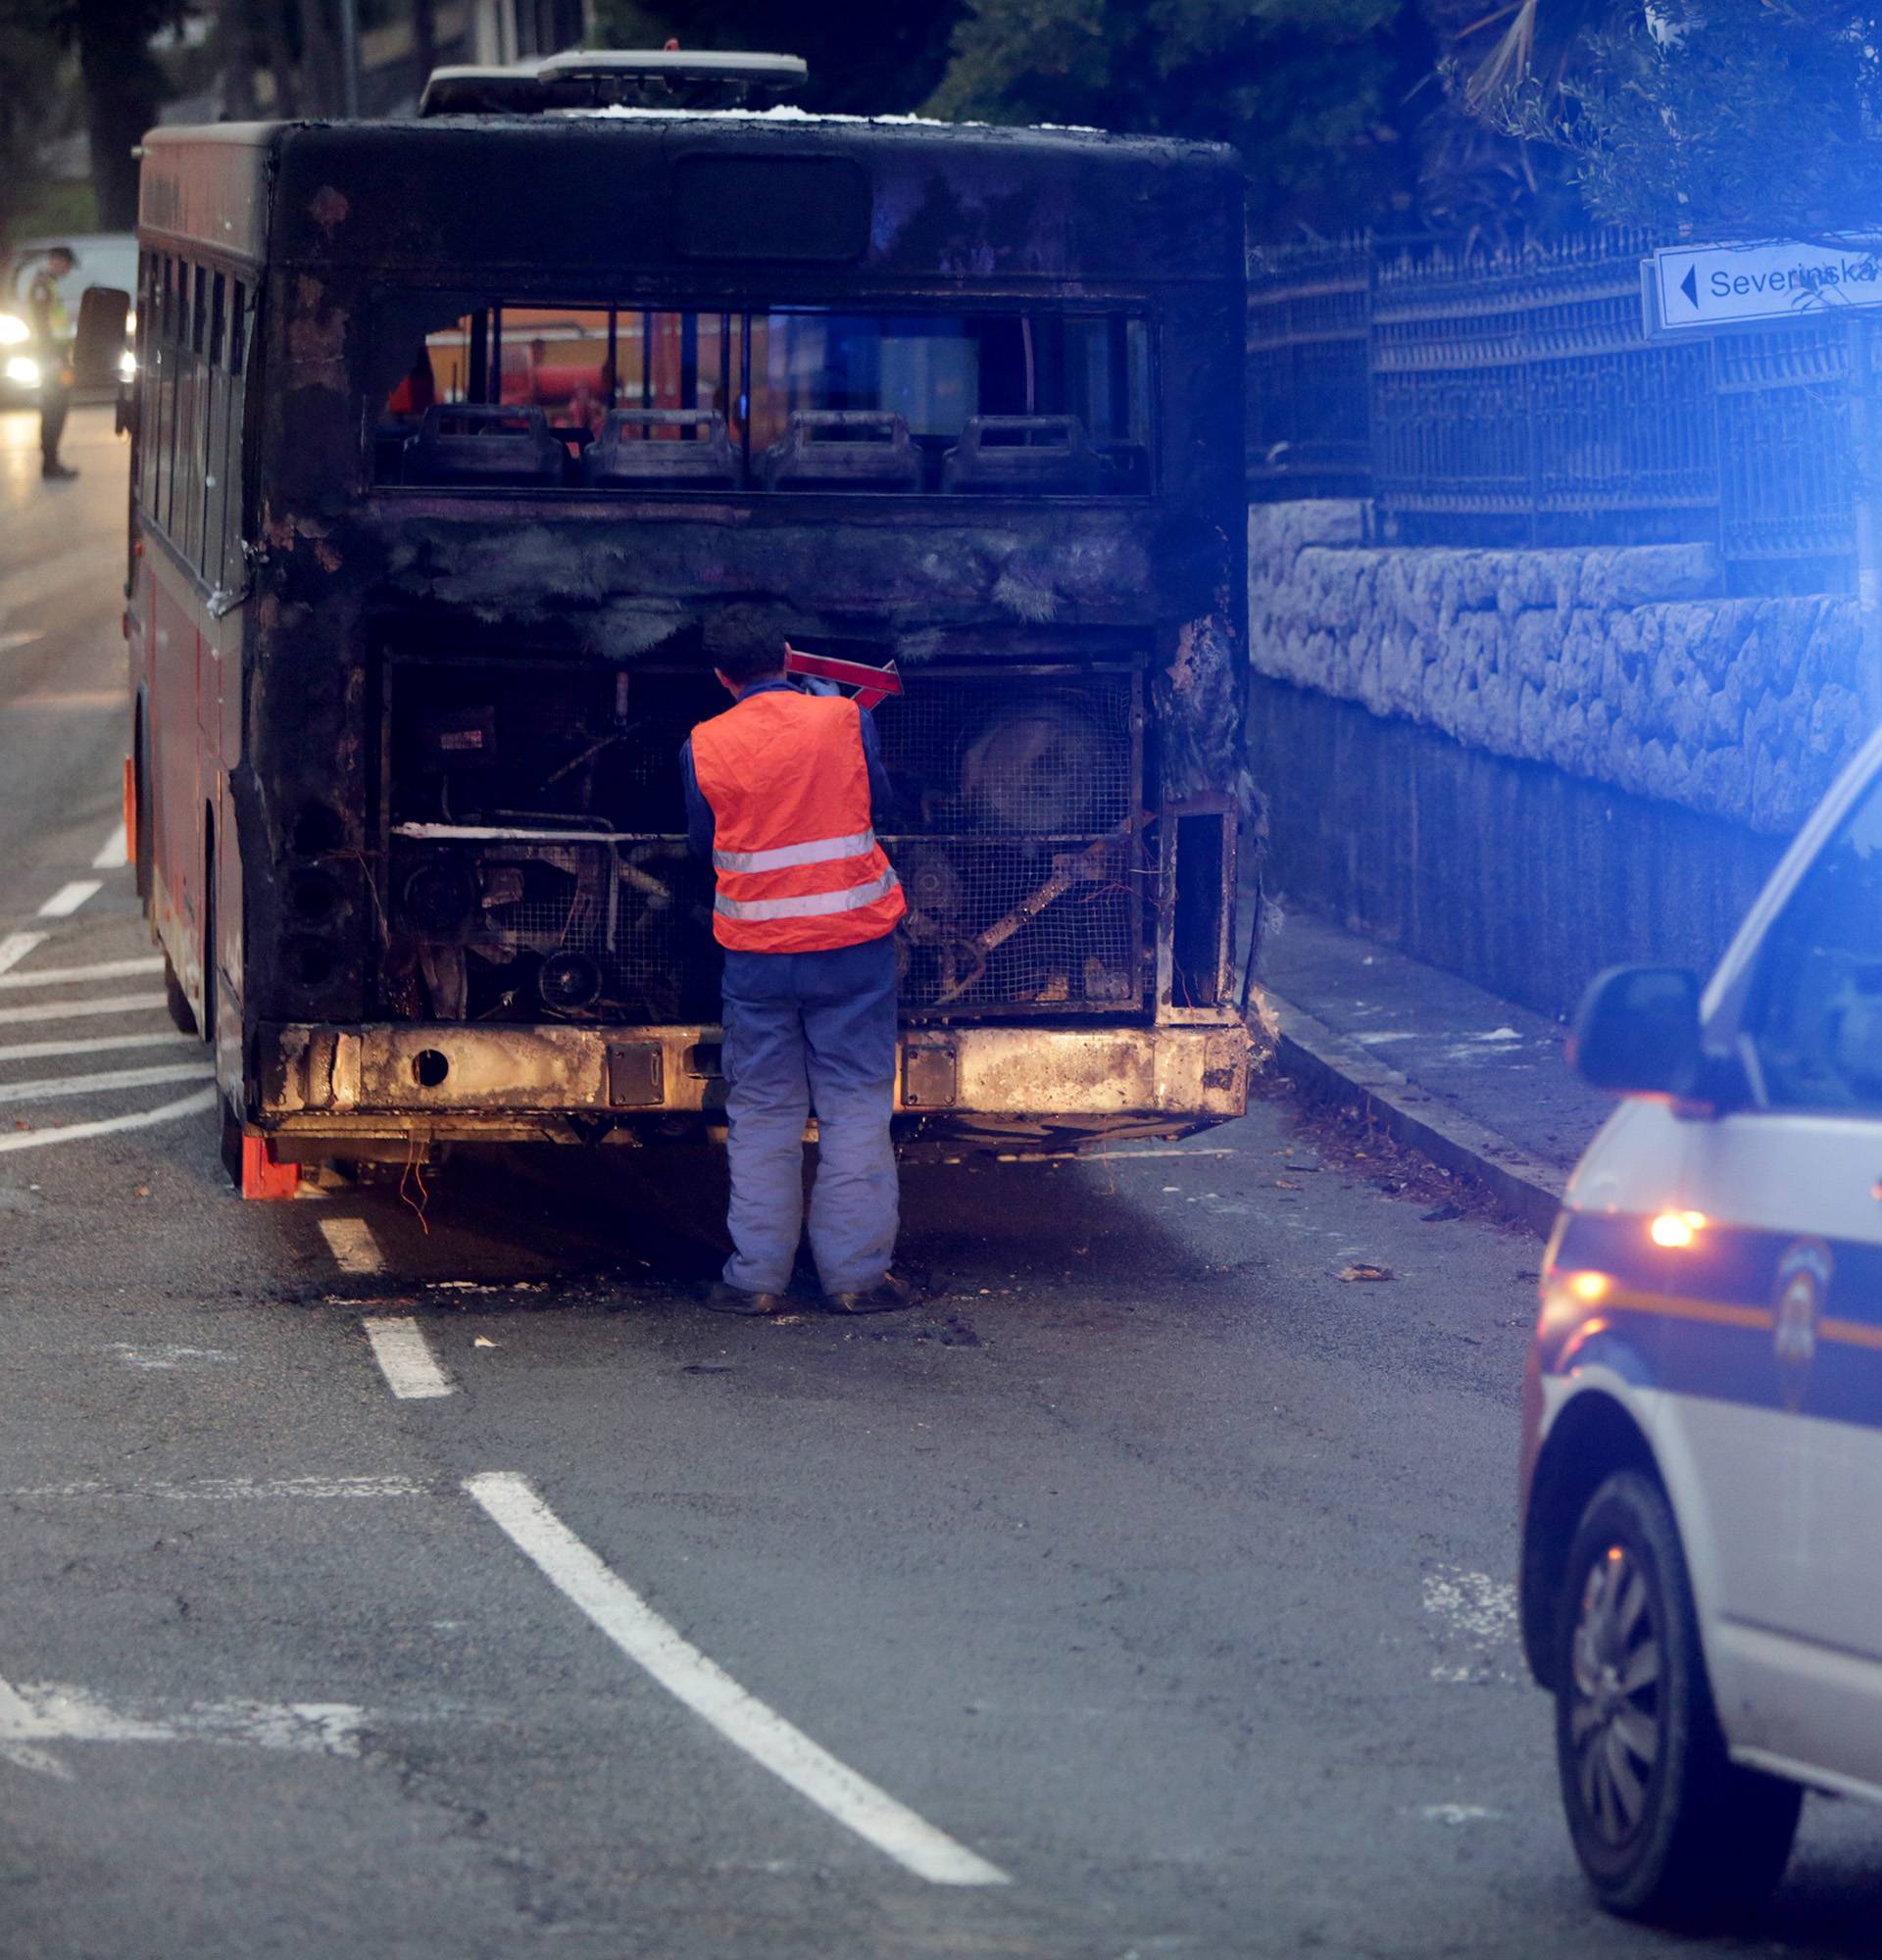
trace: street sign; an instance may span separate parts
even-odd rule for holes
[[[1797,319],[1819,321],[1832,312],[1882,307],[1882,239],[1855,238],[1834,242],[1772,241],[1663,247],[1642,264],[1647,331],[1657,337],[1736,327],[1764,326]]]

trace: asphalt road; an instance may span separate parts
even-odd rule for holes
[[[1636,1955],[1681,1945],[1603,1919],[1585,1903],[1555,1808],[1546,1702],[1523,1680],[1511,1623],[1516,1387],[1539,1250],[1530,1238],[1384,1190],[1398,1168],[1302,1127],[1284,1099],[1168,1153],[1122,1150],[1108,1164],[941,1162],[907,1173],[907,1242],[944,1290],[908,1316],[750,1324],[705,1314],[685,1287],[713,1267],[719,1173],[704,1154],[507,1152],[457,1160],[431,1179],[246,1206],[225,1190],[201,1094],[201,1053],[166,1028],[130,880],[117,864],[124,449],[84,411],[68,442],[78,484],[41,486],[27,417],[0,416],[0,1955],[116,1960],[550,1953],[602,1960],[901,1960],[901,1956]],[[1813,1801],[1792,1877],[1761,1930],[1702,1951],[1870,1952],[1882,1920],[1882,1819]]]

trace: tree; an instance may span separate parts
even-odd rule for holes
[[[52,15],[54,29],[76,50],[91,155],[91,171],[101,229],[120,231],[135,227],[138,196],[138,164],[133,150],[142,134],[157,121],[158,110],[170,91],[166,76],[149,44],[159,29],[175,24],[182,10],[178,0],[63,0]]]
[[[1417,156],[1410,136],[1429,107],[1412,99],[1433,66],[1434,44],[1420,13],[1406,0],[968,0],[966,17],[955,31],[949,68],[929,106],[936,115],[1003,122],[1053,122],[1225,141],[1240,149],[1250,168],[1252,229],[1271,236],[1306,225],[1325,231],[1373,224],[1403,229],[1412,217],[1417,198]]]
[[[1882,197],[1882,8],[1837,0],[1614,0],[1596,11],[1584,0],[1566,0],[1576,31],[1550,35],[1548,6],[1525,0],[1515,23],[1529,44],[1506,42],[1478,94],[1484,113],[1503,127],[1554,145],[1567,158],[1589,208],[1599,218],[1713,237],[1752,237],[1875,228]]]
[[[40,183],[39,156],[45,142],[53,134],[61,91],[52,84],[63,58],[47,8],[26,1],[0,11],[0,250],[15,233]]]

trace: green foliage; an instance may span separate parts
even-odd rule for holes
[[[60,131],[62,51],[52,29],[51,8],[34,0],[12,0],[12,4],[0,4],[0,251],[12,237],[31,235],[33,210],[45,187],[39,159],[44,144]]]
[[[967,15],[954,34],[952,62],[929,106],[939,116],[1008,122],[1050,122],[1217,140],[1237,146],[1250,168],[1252,223],[1259,232],[1406,223],[1415,201],[1416,160],[1409,133],[1424,108],[1407,106],[1419,79],[1429,74],[1432,47],[1422,21],[1407,0],[968,0]]]
[[[1882,9],[1842,0],[1655,0],[1651,11],[1618,7],[1567,51],[1555,80],[1531,72],[1487,104],[1501,126],[1553,144],[1567,155],[1590,210],[1601,219],[1689,230],[1695,236],[1749,237],[1875,228],[1882,203]]]
[[[801,0],[786,8],[772,0],[598,0],[596,40],[606,47],[658,47],[670,35],[687,47],[791,53],[804,57],[810,68],[809,85],[800,98],[803,108],[829,113],[885,114],[913,110],[939,81],[946,61],[949,36],[964,12],[964,0]]]

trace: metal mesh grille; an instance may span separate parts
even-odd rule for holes
[[[1142,799],[1137,676],[1129,673],[1015,673],[985,668],[963,671],[916,670],[906,693],[875,711],[882,753],[896,798],[896,831],[886,842],[910,904],[902,932],[905,1011],[915,1013],[994,1011],[1105,1012],[1135,1006],[1142,993],[1143,858],[1134,821]]]
[[[911,906],[902,929],[905,1009],[914,1012],[1033,1008],[1061,1012],[1115,1011],[1136,1004],[1141,986],[1137,951],[1141,912],[1139,855],[1134,839],[1100,839],[1084,846],[949,839],[904,840],[891,846]]]
[[[1120,827],[1132,813],[1137,754],[1134,736],[1136,677],[1129,673],[1015,674],[985,669],[964,673],[917,670],[909,677],[907,694],[887,701],[874,712],[882,754],[896,797],[896,827],[899,833],[1091,837]]]

